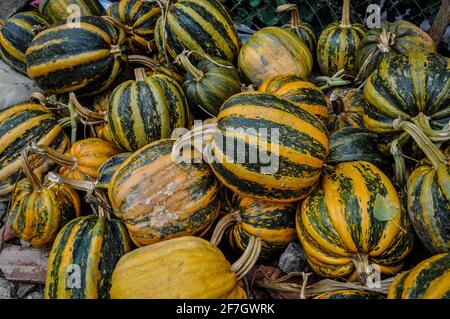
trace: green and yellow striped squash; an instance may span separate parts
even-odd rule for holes
[[[47,18],[35,12],[23,12],[15,15],[4,22],[0,21],[0,57],[10,66],[16,70],[24,74],[27,74],[26,59],[25,54],[33,39],[40,30],[51,25]]]
[[[257,198],[262,200],[282,202],[292,202],[297,201],[307,196],[318,181],[328,152],[328,138],[326,128],[318,118],[285,99],[281,99],[273,95],[259,92],[244,92],[234,96],[225,102],[217,118],[217,132],[208,147],[207,157],[211,167],[220,181],[234,192],[242,196]],[[235,144],[242,145],[242,149],[238,149]],[[255,138],[255,134],[259,134],[260,138]]]
[[[369,265],[378,266],[381,273],[386,274],[393,274],[401,270],[404,259],[412,249],[413,233],[410,228],[407,213],[402,210],[400,201],[396,191],[388,177],[372,164],[366,161],[340,163],[323,176],[320,188],[307,198],[298,206],[296,221],[297,232],[306,254],[308,261],[315,273],[321,276],[329,278],[347,278],[351,281],[359,280],[364,282],[370,270],[366,269]],[[392,220],[383,221],[379,219],[376,209],[394,216]]]
[[[389,299],[450,299],[450,253],[443,253],[431,257],[421,262],[411,270],[400,275],[394,280],[389,289],[387,297]]]
[[[332,23],[325,28],[320,35],[317,44],[317,60],[322,74],[329,76],[333,75],[342,69],[345,69],[345,74],[355,76],[357,75],[358,71],[355,60],[356,56],[357,48],[361,40],[366,34],[366,29],[364,25],[356,23],[350,23],[350,0],[343,0],[343,10],[341,22]]]
[[[179,237],[137,249],[127,254],[121,258],[114,271],[112,279],[111,299],[247,299],[247,295],[242,283],[229,262],[218,248],[206,240],[190,236]]]
[[[182,85],[184,91],[191,111],[200,117],[211,116],[216,116],[224,102],[233,95],[241,92],[241,83],[237,69],[229,62],[219,58],[201,58],[195,67],[183,53],[179,58],[181,63],[187,72]]]
[[[26,103],[12,106],[0,112],[0,198],[8,196],[13,190],[15,184],[19,177],[21,166],[20,154],[23,149],[33,143],[49,146],[60,152],[65,152],[68,147],[70,142],[63,130],[56,120],[53,114],[42,105],[30,103]],[[36,156],[30,156],[31,164],[36,173],[43,173],[47,172],[51,164]]]
[[[92,109],[96,112],[106,114],[108,108],[112,90],[108,90],[96,96],[94,100],[92,105]],[[106,141],[113,143],[115,143],[114,139],[112,135],[109,123],[106,121],[102,122],[104,123],[100,123],[94,126],[94,130],[97,137]]]
[[[287,76],[279,76],[267,79],[259,86],[258,91],[277,95],[292,102],[294,104],[318,117],[322,122],[326,124],[328,119],[328,108],[326,99],[322,91],[315,85],[296,76],[289,75]]]
[[[56,185],[47,180],[42,183],[41,176],[32,174],[30,167],[28,173],[34,176],[19,181],[12,195],[11,206],[8,216],[8,220],[12,231],[21,239],[37,247],[44,246],[52,243],[63,226],[73,219],[79,216],[81,203],[76,191],[69,186],[61,185]]]
[[[140,0],[122,0],[117,3],[113,3],[108,9],[108,15],[113,18],[116,22],[127,34],[128,48],[130,52],[139,53],[145,53],[150,51],[156,49],[156,45],[154,41],[155,25],[158,18],[161,14],[161,10],[156,2],[148,2]]]
[[[100,166],[98,170],[96,183],[96,187],[108,190],[109,184],[113,175],[119,166],[127,159],[133,154],[131,153],[122,153],[112,157],[106,161]]]
[[[241,43],[231,18],[221,2],[216,0],[178,0],[170,2],[164,20],[161,16],[157,22],[155,28],[155,39],[159,52],[165,52],[174,59],[185,50],[197,50],[213,57],[219,57],[230,62],[234,62],[241,47]]]
[[[81,16],[99,16],[104,14],[104,9],[99,0],[41,0],[40,2],[39,11],[50,19],[54,23],[61,21],[59,20],[69,19]]]
[[[285,75],[293,75],[306,79],[312,71],[313,61],[312,55],[306,43],[296,35],[293,31],[279,27],[267,27],[257,31],[248,38],[239,53],[238,60],[238,65],[241,72],[254,84],[259,85],[265,80],[276,76]]]
[[[374,292],[359,290],[351,289],[344,289],[340,290],[323,293],[314,297],[313,299],[384,299],[386,298],[382,295]]]
[[[326,165],[336,165],[343,162],[364,161],[370,162],[379,168],[384,168],[387,161],[377,148],[377,144],[374,140],[374,135],[364,128],[360,128],[346,127],[333,132],[330,134],[329,139],[330,151],[326,161]]]
[[[220,206],[219,184],[206,163],[176,163],[171,156],[174,140],[166,139],[149,144],[136,152],[118,167],[110,181],[108,193],[115,215],[126,224],[133,242],[140,247],[176,237],[191,235],[200,236],[205,234],[219,214]]]
[[[228,236],[228,242],[231,247],[237,251],[242,253],[246,249],[252,235],[261,238],[261,245],[260,260],[266,260],[271,258],[282,252],[290,242],[297,240],[295,225],[295,216],[297,203],[276,203],[259,200],[247,197],[239,198],[240,220],[231,227]]]
[[[388,154],[393,140],[397,139],[401,146],[408,145],[415,149],[415,143],[409,143],[410,139],[409,134],[402,130],[396,130],[393,125],[394,120],[401,118],[410,121],[421,113],[429,117],[431,127],[435,129],[443,129],[450,120],[449,106],[450,100],[449,90],[450,84],[450,59],[444,57],[437,54],[415,51],[404,55],[397,55],[383,60],[378,68],[368,79],[364,87],[364,94],[369,103],[369,107],[365,108],[364,123],[367,129],[379,135],[379,148],[383,153]],[[404,149],[404,153],[409,153],[409,149]]]
[[[76,218],[70,222],[61,230],[52,246],[48,262],[48,267],[45,288],[45,299],[108,299],[110,295],[111,281],[112,274],[120,258],[133,248],[126,228],[120,221],[102,216],[89,215]]]
[[[426,160],[422,161],[409,177],[407,186],[408,198],[408,209],[411,222],[422,244],[433,254],[441,253],[450,251],[450,152],[450,147],[448,147],[445,153],[447,159],[447,163],[442,163],[436,167]]]
[[[126,37],[125,32],[108,21],[100,17],[90,16],[88,17],[81,17],[79,22],[70,22],[62,21],[51,26],[38,34],[33,40],[26,53],[27,71],[29,77],[36,81],[40,88],[51,94],[61,94],[76,91],[78,95],[94,95],[107,89],[116,79],[122,70],[125,50],[124,46]]]
[[[368,31],[366,36],[361,41],[357,49],[356,60],[356,64],[360,73],[359,77],[363,80],[367,79],[376,69],[380,64],[382,60],[390,56],[401,54],[417,50],[432,53],[436,52],[436,46],[431,37],[421,29],[408,21],[399,20],[391,23],[386,21],[381,23],[381,28],[373,28]]]
[[[364,112],[368,107],[368,102],[362,90],[354,89],[344,89],[338,88],[333,91],[329,99],[330,111],[328,119],[328,130],[331,132],[347,127],[359,128],[364,127],[364,119],[363,121]]]
[[[278,6],[276,12],[286,12],[291,11],[291,19],[289,24],[282,26],[288,28],[297,34],[299,38],[303,40],[307,45],[311,53],[314,54],[316,50],[317,37],[313,28],[310,24],[301,20],[299,10],[296,4],[290,3]]]
[[[184,93],[179,84],[172,78],[162,74],[157,74],[150,77],[146,77],[145,72],[141,69],[136,69],[136,81],[131,80],[121,84],[112,92],[107,113],[109,126],[114,140],[118,146],[125,150],[133,152],[146,145],[154,141],[170,137],[174,129],[188,126],[189,118],[189,111]]]

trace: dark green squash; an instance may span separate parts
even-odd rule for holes
[[[431,130],[441,130],[450,122],[450,97],[449,93],[450,81],[450,59],[444,57],[437,54],[415,51],[405,55],[396,55],[383,60],[378,68],[368,79],[364,87],[364,94],[370,105],[365,109],[364,122],[365,127],[379,136],[379,148],[385,155],[389,153],[392,141],[398,140],[404,152],[409,155],[415,153],[411,149],[417,149],[415,143],[410,143],[410,138],[408,133],[396,127],[394,121],[401,118],[415,122],[430,138],[435,133]],[[409,148],[403,148],[406,144]]]
[[[343,0],[343,9],[341,22],[336,22],[329,25],[323,30],[318,40],[317,47],[317,60],[322,74],[328,76],[332,76],[342,69],[344,69],[346,74],[355,76],[358,72],[358,71],[355,61],[357,47],[361,40],[366,35],[366,30],[365,26],[356,23],[352,24],[350,21],[350,0]]]
[[[381,28],[374,28],[370,29],[365,37],[361,41],[357,49],[356,64],[359,70],[358,78],[365,81],[376,69],[380,64],[382,60],[390,56],[401,54],[417,50],[431,53],[436,51],[436,46],[430,36],[418,27],[411,23],[403,20],[399,20],[391,23],[386,21],[382,22]]]
[[[330,152],[326,161],[327,165],[335,165],[342,162],[363,161],[369,162],[380,168],[384,167],[386,163],[386,160],[377,148],[376,142],[374,140],[375,135],[371,133],[365,128],[343,128],[330,134],[329,138],[330,148]]]
[[[115,172],[120,165],[132,155],[132,153],[122,153],[112,157],[101,165],[98,170],[97,178],[96,183],[96,187],[101,188],[107,190],[112,177]]]
[[[238,54],[241,44],[240,40],[231,18],[219,0],[177,0],[168,2],[168,7],[164,17],[160,17],[157,22],[155,29],[155,39],[159,52],[166,53],[174,59],[185,50],[198,50],[214,57],[219,57],[230,62],[234,62]]]
[[[79,23],[62,21],[53,25],[40,33],[34,38],[26,53],[27,69],[28,76],[37,82],[39,87],[50,94],[61,94],[75,91],[80,95],[94,95],[107,89],[115,80],[123,69],[125,36],[125,32],[101,17],[88,16],[90,17],[81,17]]]
[[[131,151],[135,151],[151,142],[170,137],[174,129],[179,128],[187,127],[189,123],[189,111],[183,91],[179,84],[172,78],[163,74],[159,74],[149,77],[146,76],[144,69],[136,69],[136,81],[128,81],[121,84],[111,93],[107,114],[108,122],[114,140],[118,146],[125,150]]]
[[[35,12],[23,12],[17,14],[5,21],[0,21],[0,57],[10,66],[21,73],[26,74],[27,71],[25,54],[33,39],[38,32],[44,28],[49,26],[50,24],[47,18]]]
[[[102,216],[89,215],[76,218],[67,224],[58,235],[50,252],[45,289],[45,299],[108,299],[111,285],[111,277],[117,263],[122,256],[131,250],[132,246],[126,227],[120,221]]]
[[[41,0],[40,2],[39,11],[46,16],[53,22],[55,23],[67,18],[75,17],[78,13],[82,16],[99,16],[104,14],[104,9],[99,0]]]
[[[128,48],[129,52],[140,53],[146,53],[157,48],[154,39],[155,25],[158,18],[161,14],[161,10],[156,2],[149,2],[141,0],[122,0],[117,3],[113,3],[108,9],[108,15],[113,18],[116,23],[127,33]]]
[[[331,292],[323,293],[314,297],[313,299],[386,299],[383,295],[373,292],[361,290],[347,289],[343,289],[341,290],[333,291]]]
[[[183,88],[190,108],[195,114],[202,115],[216,116],[224,102],[233,95],[241,92],[241,85],[239,77],[238,70],[229,62],[219,58],[212,58],[202,57],[199,62],[195,67],[184,53],[178,56],[179,61],[187,72],[184,79]]]

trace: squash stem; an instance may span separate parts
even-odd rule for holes
[[[403,153],[401,149],[400,142],[399,144],[398,140],[394,140],[391,144],[391,146],[390,151],[394,159],[395,165],[395,174],[396,180],[399,185],[399,186],[403,187],[406,185],[407,179],[407,170],[405,161]]]
[[[78,129],[77,123],[77,119],[78,115],[75,110],[74,105],[70,99],[68,105],[70,115],[69,118],[70,116],[71,135],[71,143],[74,144],[77,140],[77,127]]]
[[[198,82],[204,77],[204,73],[192,64],[188,57],[187,56],[186,51],[185,51],[180,54],[179,54],[175,60],[175,62],[181,64],[186,71],[193,77],[194,81]]]
[[[219,244],[222,239],[225,232],[228,227],[237,222],[241,221],[240,211],[238,210],[224,216],[217,224],[212,234],[210,242],[215,246]]]
[[[71,187],[74,189],[82,191],[89,193],[92,193],[96,186],[94,182],[87,181],[77,180],[62,176],[54,172],[50,172],[48,175],[48,180],[58,185],[66,185]]]
[[[137,82],[144,82],[147,76],[146,75],[144,68],[136,68],[138,69],[134,69],[135,78]]]
[[[415,125],[416,125],[434,142],[445,142],[449,140],[450,140],[450,125],[442,130],[436,130],[431,127],[430,122],[430,118],[421,112],[415,117],[411,119]]]
[[[73,105],[75,112],[85,120],[84,124],[90,125],[94,125],[106,123],[107,121],[106,112],[98,112],[92,111],[85,107],[79,102],[74,93],[70,93],[69,98],[70,101]]]
[[[401,129],[408,133],[412,137],[419,147],[425,154],[434,167],[437,168],[441,165],[446,165],[447,161],[443,153],[433,143],[419,127],[412,123],[404,120],[400,118],[394,120],[393,125],[394,129]]]
[[[300,15],[298,6],[296,4],[288,3],[286,4],[280,5],[276,8],[276,12],[278,13],[285,12],[290,12],[291,14],[290,27],[297,30],[302,22]]]
[[[231,271],[236,274],[238,280],[241,280],[251,269],[256,263],[259,257],[261,249],[261,239],[254,236],[253,235],[250,239],[246,249],[243,254],[231,267]]]
[[[129,55],[127,60],[131,63],[135,63],[140,64],[148,68],[154,72],[157,72],[171,77],[177,81],[181,83],[183,80],[183,76],[174,71],[159,64],[159,63],[148,57],[140,55]]]
[[[30,182],[35,192],[41,192],[43,188],[43,185],[40,179],[34,174],[33,170],[29,161],[29,154],[30,149],[27,147],[22,150],[21,155],[21,159],[23,171]]]
[[[217,123],[213,123],[209,124],[206,124],[194,127],[193,129],[182,136],[174,143],[172,150],[172,159],[177,162],[180,158],[180,154],[183,149],[189,145],[194,147],[198,151],[203,154],[203,147],[210,143],[211,138],[216,134],[217,130]],[[200,138],[200,146],[196,141]]]
[[[335,74],[331,77],[325,76],[321,76],[317,77],[312,81],[317,84],[318,83],[325,82],[325,85],[324,85],[318,88],[323,91],[332,87],[346,85],[351,83],[351,82],[347,80],[342,80],[345,75],[345,71],[346,70],[342,69]]]
[[[353,25],[351,25],[350,16],[350,0],[343,0],[342,17],[340,25],[341,28],[349,28]]]
[[[34,153],[40,155],[57,164],[68,168],[72,170],[76,169],[77,165],[77,159],[76,157],[72,157],[65,154],[60,153],[47,146],[40,146],[36,144],[32,144],[31,148],[29,149]]]
[[[396,37],[395,33],[388,31],[385,29],[383,29],[380,34],[379,37],[379,43],[377,46],[380,52],[383,53],[389,53],[391,49],[391,48],[395,43],[395,37]]]
[[[359,253],[355,254],[351,259],[353,263],[355,266],[356,270],[359,280],[362,285],[366,285],[367,281],[368,273],[367,275],[367,270],[369,266],[369,259],[367,254]]]

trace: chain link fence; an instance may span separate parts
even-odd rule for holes
[[[332,22],[340,20],[342,8],[342,0],[292,0],[288,1],[284,0],[221,0],[223,4],[227,7],[234,20],[238,26],[240,32],[244,33],[253,31],[266,26],[275,25],[282,25],[289,22],[289,13],[276,13],[276,6],[287,3],[296,3],[299,7],[302,20],[311,24],[318,33],[327,25]],[[426,31],[430,28],[439,9],[443,0],[353,0],[351,3],[351,14],[352,22],[364,23],[367,16],[367,7],[372,4],[380,6],[382,20],[394,21],[400,19],[409,21],[419,26]],[[447,28],[447,42],[449,36],[450,28]]]

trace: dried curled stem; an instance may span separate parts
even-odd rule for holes
[[[229,227],[233,224],[241,221],[241,218],[240,211],[238,210],[224,216],[217,224],[214,230],[210,241],[213,245],[217,246],[220,242],[221,241],[226,230]]]

